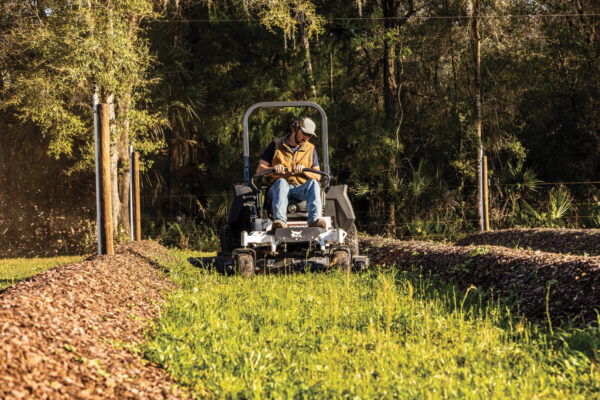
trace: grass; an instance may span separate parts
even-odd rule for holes
[[[13,284],[53,267],[83,260],[87,256],[59,256],[61,257],[38,258],[24,258],[0,259],[0,292]]]
[[[170,251],[175,252],[175,253],[179,259],[186,259],[190,257],[198,258],[205,257],[211,257],[216,256],[216,252],[208,252],[192,250],[184,250],[174,249]]]
[[[338,273],[258,276],[250,280],[223,276],[189,267],[182,258],[171,277],[181,286],[172,293],[145,349],[148,358],[164,367],[197,397],[243,399],[277,398],[350,398],[354,399],[405,398],[431,399],[444,398],[476,399],[501,398],[600,398],[600,378],[596,355],[600,342],[598,329],[555,329],[552,335],[543,327],[516,320],[499,304],[485,300],[476,288],[461,292],[411,273],[384,271],[347,276]]]

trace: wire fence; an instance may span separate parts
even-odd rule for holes
[[[336,17],[324,18],[329,24],[338,21],[348,21],[352,22],[361,21],[391,21],[414,20],[468,20],[473,19],[473,15],[424,15],[414,14],[408,18],[404,16],[390,17],[363,17],[359,16],[355,17]],[[599,13],[560,13],[530,14],[497,14],[479,15],[478,18],[483,20],[502,19],[511,19],[534,18],[542,19],[551,18],[575,18],[588,17],[593,18],[600,17]],[[160,23],[250,23],[254,24],[262,22],[260,20],[248,17],[249,18],[214,18],[192,19],[166,19],[154,21]]]
[[[383,202],[371,209],[356,209],[357,205],[363,205],[369,194],[359,196],[350,190],[350,196],[353,200],[359,229],[375,234],[392,235],[405,240],[453,240],[480,231],[479,205],[473,203],[477,185],[465,185],[460,188],[461,193],[469,195],[469,200],[465,200],[416,209],[412,203],[411,214],[403,214],[401,202],[393,212],[386,208],[390,205]],[[600,202],[592,198],[571,198],[567,213],[550,216],[548,210],[542,209],[550,203],[545,188],[581,185],[596,189],[594,185],[599,185],[600,181],[587,181],[538,182],[535,184],[537,200],[528,199],[538,210],[538,217],[545,212],[544,220],[536,220],[536,215],[522,211],[527,217],[519,221],[519,226],[539,227],[544,226],[583,227],[596,227],[600,222]],[[178,201],[194,199],[211,209],[203,211],[205,215],[221,208],[222,215],[218,218],[213,218],[212,222],[223,219],[227,210],[228,203],[233,197],[233,191],[217,191],[210,193],[172,193],[146,194],[141,197],[147,201],[158,202],[170,200]],[[492,200],[490,204],[490,220],[491,228],[510,228],[511,222],[517,220],[509,213],[514,212],[511,198],[497,196],[499,188],[508,189],[516,188],[520,184],[496,182],[496,186],[490,186]],[[181,216],[160,216],[160,221],[173,224],[192,223],[207,217]],[[386,190],[372,189],[375,195],[386,194]],[[598,215],[593,212],[594,208],[598,208]],[[394,214],[394,221],[389,220]],[[402,193],[402,189],[394,192]]]

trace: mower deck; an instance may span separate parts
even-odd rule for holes
[[[336,257],[325,255],[315,255],[308,257],[281,257],[264,255],[263,258],[256,258],[256,273],[301,272],[317,272],[331,269],[337,262]],[[206,269],[213,269],[220,273],[230,275],[235,273],[236,267],[232,258],[219,255],[214,257],[190,258],[187,260],[194,266]],[[352,270],[363,270],[367,268],[369,264],[369,257],[356,255],[352,257]]]

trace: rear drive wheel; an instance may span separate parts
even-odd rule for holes
[[[230,225],[226,224],[223,228],[221,232],[220,238],[221,242],[221,251],[226,254],[231,254],[233,250],[241,246],[241,232]]]
[[[359,253],[359,247],[358,234],[357,229],[354,223],[353,222],[346,232],[348,234],[347,235],[344,241],[344,246],[350,249],[353,256],[354,255],[358,255]]]
[[[245,253],[237,253],[235,256],[235,261],[237,269],[242,276],[246,278],[250,278],[254,275],[255,269],[254,260],[251,254]]]

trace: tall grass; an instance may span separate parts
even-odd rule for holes
[[[514,318],[500,304],[487,300],[475,287],[466,292],[458,292],[416,274],[384,271],[347,276],[339,273],[259,276],[249,280],[203,272],[181,264],[173,273],[173,279],[182,286],[173,292],[146,348],[146,356],[165,367],[182,383],[190,387],[195,396],[214,398],[476,398],[591,398],[600,396],[600,375],[596,366],[596,351],[600,345],[600,336],[596,329],[560,331],[552,335],[542,328]]]

